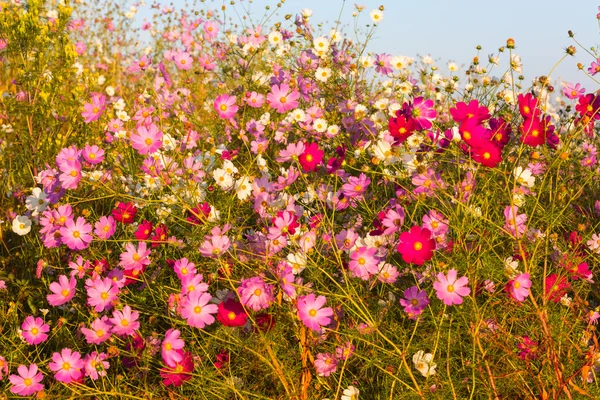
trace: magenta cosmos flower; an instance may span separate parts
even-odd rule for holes
[[[305,326],[315,331],[319,331],[322,326],[328,325],[331,321],[331,316],[333,315],[333,311],[331,307],[323,308],[326,302],[326,298],[322,296],[315,297],[315,294],[312,293],[308,295],[299,297],[297,301],[298,316]]]
[[[130,306],[126,305],[122,311],[116,310],[113,313],[113,317],[108,320],[113,324],[112,332],[122,336],[132,336],[135,332],[141,326],[138,320],[139,316],[139,311],[132,311]]]
[[[222,94],[215,99],[213,106],[217,112],[220,118],[225,119],[229,119],[234,117],[237,112],[239,107],[236,104],[236,97],[226,94]]]
[[[77,280],[72,276],[70,280],[66,275],[61,275],[58,282],[54,282],[50,284],[49,288],[54,294],[47,295],[47,299],[50,305],[55,306],[59,306],[68,302],[75,296]]]
[[[417,286],[413,286],[403,291],[404,298],[399,301],[402,306],[404,307],[404,311],[411,317],[415,317],[421,314],[423,310],[427,307],[429,303],[429,299],[426,291],[420,290]]]
[[[410,232],[403,232],[400,236],[400,242],[397,248],[398,252],[402,255],[403,260],[408,263],[413,263],[417,265],[422,265],[433,257],[433,251],[436,247],[435,240],[431,237],[431,233],[428,229],[417,226],[413,226],[410,230]]]
[[[22,396],[28,396],[44,389],[44,385],[40,383],[43,379],[43,374],[39,372],[36,364],[31,364],[28,369],[25,365],[19,365],[17,370],[19,375],[15,375],[13,374],[9,376],[9,382],[13,385],[10,389],[11,392]]]
[[[166,386],[172,385],[175,386],[180,386],[186,381],[190,380],[192,377],[191,373],[194,368],[194,364],[192,354],[188,352],[183,352],[182,361],[176,362],[173,366],[169,366],[160,370],[160,375],[163,380],[163,384]]]
[[[163,133],[153,124],[146,126],[139,126],[137,129],[137,133],[130,133],[131,146],[140,154],[144,155],[153,153],[162,146]]]
[[[526,273],[523,273],[516,276],[508,282],[507,287],[509,294],[516,300],[522,302],[528,297],[532,283],[530,279],[530,275]]]
[[[184,301],[181,316],[187,320],[188,325],[202,329],[206,326],[214,323],[215,319],[213,315],[218,312],[218,308],[216,304],[209,304],[212,297],[209,293],[198,291],[200,290],[194,290],[187,295]]]
[[[299,92],[296,89],[290,92],[290,88],[288,84],[283,83],[280,85],[274,85],[271,87],[271,91],[267,96],[267,101],[271,107],[275,109],[277,112],[282,113],[292,110],[298,107],[298,100],[300,96]]]
[[[92,237],[90,233],[92,230],[92,226],[82,217],[77,217],[77,220],[69,219],[65,222],[65,226],[61,227],[59,231],[63,243],[72,250],[81,250],[87,248],[92,241]]]
[[[466,286],[468,283],[468,279],[465,275],[457,280],[457,272],[454,268],[448,271],[448,276],[441,272],[436,275],[438,281],[434,282],[434,288],[436,291],[436,296],[446,304],[446,305],[451,306],[455,304],[462,304],[463,300],[462,297],[470,294],[470,288]]]
[[[45,341],[48,337],[47,333],[50,329],[48,324],[44,323],[44,321],[39,317],[28,316],[23,323],[21,327],[22,331],[22,335],[25,340],[31,345],[36,345]]]
[[[81,380],[83,376],[81,369],[84,368],[84,363],[81,358],[81,354],[68,348],[63,348],[61,353],[55,352],[52,357],[52,361],[48,365],[49,369],[55,373],[55,378],[56,380],[67,384],[72,382]]]
[[[241,303],[231,298],[227,298],[227,299],[218,304],[217,320],[225,326],[232,327],[236,327],[243,326],[247,323],[248,315],[245,310]]]
[[[320,149],[317,143],[311,143],[306,145],[304,152],[299,156],[298,160],[300,163],[304,172],[310,172],[316,169],[318,165],[323,161],[324,151]]]
[[[133,223],[137,214],[137,209],[134,204],[130,202],[128,203],[119,202],[116,208],[112,210],[112,214],[115,220],[124,224],[129,224]]]

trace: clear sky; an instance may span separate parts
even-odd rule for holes
[[[575,43],[568,37],[567,30],[572,30],[581,44],[588,48],[598,45],[599,26],[596,17],[599,4],[589,0],[505,0],[488,2],[469,0],[364,0],[355,2],[366,7],[359,17],[359,27],[363,27],[370,22],[369,12],[381,5],[385,7],[384,18],[368,48],[371,52],[415,57],[428,54],[438,61],[436,65],[444,72],[448,61],[454,61],[460,65],[467,65],[477,53],[476,46],[481,44],[480,60],[486,60],[488,54],[496,53],[509,37],[514,38],[516,45],[515,53],[521,56],[526,83],[536,76],[549,74],[552,68],[563,55],[566,47]],[[333,0],[286,0],[278,12],[279,16],[269,22],[283,21],[284,14],[298,14],[304,7],[312,10],[311,24],[323,23],[323,32],[327,34],[340,15],[343,31],[353,35],[353,13],[355,1]],[[588,91],[597,90],[600,86],[576,68],[579,61],[587,68],[595,58],[578,47],[576,56],[565,59],[552,75],[552,80],[560,78],[570,82],[580,82]],[[265,6],[270,4],[272,12],[278,1],[267,0],[235,0],[237,12],[244,10],[241,6],[250,9],[253,19],[260,20],[264,13]],[[225,4],[231,12],[230,0],[207,0],[205,4],[213,9]],[[498,73],[505,71],[508,65],[508,53],[503,53]],[[172,0],[172,4],[178,8],[184,6],[185,0]],[[236,16],[227,11],[226,16]]]

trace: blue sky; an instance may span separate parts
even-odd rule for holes
[[[534,77],[547,74],[562,56],[566,47],[574,43],[568,36],[567,31],[572,30],[581,44],[588,48],[600,43],[598,39],[599,27],[596,18],[599,3],[587,0],[566,1],[562,0],[503,0],[488,3],[470,0],[364,0],[357,3],[366,7],[359,17],[359,27],[371,22],[368,13],[381,5],[385,7],[384,18],[368,48],[371,52],[415,57],[429,54],[435,59],[440,61],[435,64],[444,72],[448,61],[454,61],[460,65],[467,65],[477,53],[476,46],[481,45],[480,59],[485,60],[488,54],[497,53],[497,49],[506,43],[506,38],[513,37],[516,43],[515,53],[521,56],[524,74],[528,83]],[[269,26],[276,21],[282,21],[285,14],[295,15],[305,8],[313,10],[312,25],[323,23],[323,33],[328,33],[340,14],[343,31],[353,36],[353,21],[354,1],[332,0],[286,0],[275,17],[270,20]],[[552,74],[552,78],[581,83],[588,91],[597,90],[600,86],[576,68],[579,61],[587,68],[594,59],[582,49],[578,47],[576,56],[567,58]],[[266,5],[271,5],[271,12],[276,9],[276,0],[236,0],[238,13],[243,11],[242,5],[250,10],[253,21],[261,21]],[[230,1],[206,0],[206,6],[215,9],[224,4],[228,7],[227,16],[235,17]],[[503,53],[498,73],[508,67],[508,53]],[[173,0],[176,9],[185,5],[184,0]]]

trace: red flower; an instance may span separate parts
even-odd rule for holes
[[[536,118],[540,116],[540,111],[537,107],[540,101],[530,93],[525,94],[527,95],[519,94],[518,97],[519,110],[524,119]]]
[[[410,232],[403,232],[400,236],[400,242],[397,248],[398,252],[402,255],[403,260],[408,263],[413,263],[417,265],[422,265],[433,257],[433,251],[436,246],[435,240],[431,237],[431,233],[428,229],[417,226],[413,226],[410,230]]]
[[[472,155],[472,159],[477,162],[487,167],[491,168],[495,167],[502,161],[501,154],[501,149],[497,146],[491,142],[487,142],[487,143],[478,147],[473,149]]]
[[[305,173],[306,172],[310,172],[316,169],[323,159],[324,153],[318,146],[316,143],[311,143],[306,146],[304,151],[299,157],[299,161]]]
[[[509,142],[511,133],[511,126],[504,119],[500,117],[501,118],[492,118],[489,122],[490,129],[492,133],[491,141],[500,147],[504,146]]]
[[[461,124],[459,128],[459,132],[463,141],[473,148],[478,147],[490,141],[492,132],[486,129],[486,128],[479,124],[477,120],[472,118],[466,120]]]
[[[150,245],[154,248],[167,241],[168,238],[167,233],[167,226],[164,224],[159,224],[155,229],[154,234],[151,239],[152,241],[152,245]]]
[[[478,124],[485,120],[490,118],[489,111],[487,107],[479,105],[478,100],[472,99],[468,105],[464,102],[460,102],[456,103],[456,107],[449,110],[452,117],[459,124],[466,120],[473,119]]]
[[[192,377],[191,373],[194,369],[194,365],[193,361],[192,354],[188,352],[183,352],[183,357],[181,361],[176,363],[173,367],[169,366],[160,370],[160,375],[163,379],[163,384],[166,386],[171,385],[176,386],[180,386],[186,381],[190,380]]]
[[[542,125],[542,121],[538,118],[529,118],[524,120],[520,126],[520,130],[522,134],[521,139],[523,143],[533,147],[536,147],[546,142],[546,133],[544,128]]]
[[[149,238],[152,232],[153,227],[151,222],[145,220],[140,224],[139,224],[137,229],[135,233],[134,234],[135,238],[139,240],[145,240]]]
[[[209,203],[205,202],[200,204],[196,207],[191,209],[188,213],[190,214],[186,219],[187,221],[197,225],[201,225],[205,219],[209,216],[211,211],[211,207]]]
[[[402,143],[408,139],[414,132],[416,127],[413,119],[408,117],[408,119],[397,111],[396,116],[398,117],[389,119],[388,128],[391,136],[395,138],[396,140],[394,144],[398,145]]]
[[[236,327],[245,325],[247,321],[248,316],[242,305],[237,301],[233,299],[228,299],[218,304],[217,320],[225,326],[232,327]]]
[[[547,298],[557,304],[560,300],[567,292],[570,287],[570,285],[565,277],[560,277],[556,274],[551,274],[546,278],[545,283],[545,290]]]
[[[112,210],[112,214],[115,219],[116,220],[122,223],[127,224],[133,223],[137,213],[137,209],[133,203],[127,203],[119,202],[116,209]]]

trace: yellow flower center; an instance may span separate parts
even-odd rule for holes
[[[282,103],[286,103],[287,99],[285,96],[283,96],[280,98],[280,102]]]
[[[63,363],[62,369],[65,370],[69,370],[71,367],[69,363],[68,362],[64,362],[66,363]]]
[[[254,295],[256,296],[260,296],[262,292],[261,289],[257,289],[254,291]]]
[[[165,349],[166,351],[170,351],[172,348],[172,344],[170,343],[166,343],[165,345]]]
[[[74,238],[79,238],[80,236],[80,232],[78,231],[74,231],[72,235],[73,235]]]
[[[39,329],[37,327],[33,327],[30,332],[31,332],[32,335],[37,335],[39,333]]]
[[[447,291],[451,293],[454,292],[455,289],[453,285],[448,285],[447,287]]]
[[[68,289],[64,289],[61,291],[61,295],[64,297],[68,296],[70,292]]]
[[[234,320],[236,318],[236,314],[235,313],[231,311],[231,312],[228,313],[228,319],[230,320]]]
[[[317,312],[315,309],[311,309],[309,312],[309,314],[311,317],[315,317],[317,313]]]
[[[195,312],[193,313],[200,314],[202,311],[202,307],[198,306],[195,306],[193,310]]]
[[[97,329],[99,330],[95,330],[97,331],[95,332],[98,337],[100,337],[104,336],[105,332],[105,331],[101,329]]]
[[[423,248],[423,244],[420,242],[418,241],[413,244],[413,248],[415,251],[419,251]]]
[[[515,281],[513,285],[514,288],[516,289],[520,288],[521,285],[519,281]]]
[[[104,300],[107,300],[109,296],[108,293],[109,292],[103,292],[100,297]]]
[[[28,386],[32,385],[33,382],[31,378],[26,378],[23,380],[23,384],[26,386]]]

